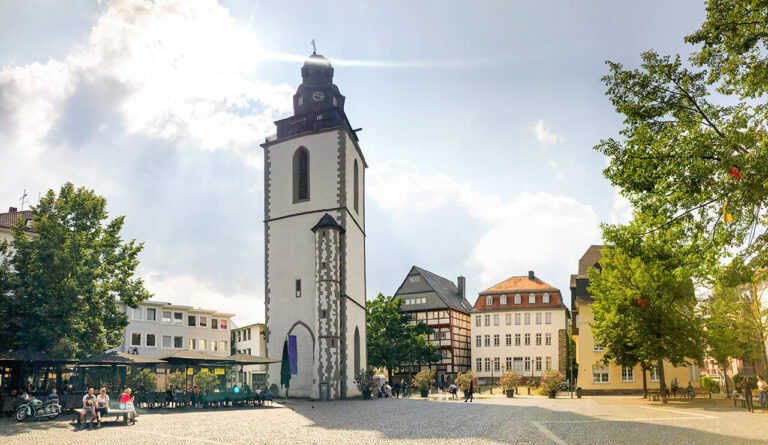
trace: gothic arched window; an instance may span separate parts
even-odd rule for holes
[[[356,213],[359,213],[359,171],[358,162],[356,159],[354,162],[354,172],[353,176],[354,182],[354,208]]]
[[[296,202],[306,201],[310,199],[309,153],[307,149],[303,147],[299,147],[294,154],[293,159],[293,201]]]

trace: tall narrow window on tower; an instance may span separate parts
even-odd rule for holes
[[[295,288],[296,298],[301,297],[301,280],[299,279],[298,278],[295,282]]]
[[[354,172],[353,176],[354,182],[354,208],[356,213],[360,212],[359,211],[359,171],[358,162],[356,159],[354,162]]]
[[[310,196],[309,159],[309,154],[307,149],[303,147],[299,147],[296,151],[293,158],[293,199],[295,203],[309,200]]]

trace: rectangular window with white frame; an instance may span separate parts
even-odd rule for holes
[[[499,357],[495,357],[493,361],[494,370],[495,372],[499,372],[500,370],[500,359]]]
[[[143,308],[141,307],[136,307],[138,308],[133,308],[133,320],[143,320]]]
[[[149,347],[156,347],[156,338],[155,334],[146,334],[145,338],[146,346]]]
[[[162,314],[162,322],[165,323],[171,323],[172,321],[172,315],[171,311],[163,311]]]
[[[482,372],[482,358],[476,358],[476,372]]]
[[[521,315],[520,313],[516,313],[515,316],[515,325],[520,325],[521,323]]]
[[[512,371],[513,369],[513,362],[512,357],[506,357],[506,370],[508,371]]]
[[[196,340],[195,338],[189,338],[188,343],[189,341],[189,350],[195,350],[197,349]]]
[[[505,324],[507,325],[511,325],[512,319],[512,314],[508,314],[510,313],[506,314],[505,315]]]
[[[542,313],[538,312],[536,314],[536,324],[538,325],[542,324]]]
[[[161,344],[163,348],[171,348],[172,342],[172,338],[173,337],[164,335],[161,340],[162,340],[162,344]]]
[[[515,346],[521,346],[521,334],[517,333],[519,334],[515,334]]]
[[[485,372],[490,372],[491,363],[490,358],[485,358],[484,360],[485,368]]]
[[[199,326],[202,327],[207,327],[207,316],[200,316],[199,321]]]
[[[536,340],[536,346],[541,346],[542,342],[542,334],[540,333],[536,333],[535,342]]]
[[[530,333],[526,333],[524,339],[525,337],[525,346],[530,346],[531,344],[531,337]]]
[[[499,334],[495,334],[493,338],[494,344],[494,346],[500,346],[500,338]]]
[[[649,369],[649,380],[653,382],[657,382],[659,381],[659,377],[658,368],[657,366],[654,366]]]
[[[475,319],[476,324],[475,322],[476,327],[481,327],[481,316],[476,314]]]
[[[622,366],[622,382],[634,382],[634,370],[632,367]]]
[[[154,308],[147,308],[146,311],[146,320],[149,321],[153,322],[157,321],[157,316],[156,318],[157,310]]]
[[[551,367],[552,363],[552,358],[551,356],[547,356],[546,359],[546,366],[545,370],[548,371],[552,369]]]
[[[531,369],[531,358],[529,357],[525,357],[524,360],[524,371],[529,372]]]
[[[179,349],[183,348],[183,337],[181,336],[174,336],[174,348]]]
[[[485,347],[490,347],[490,335],[485,335],[484,338],[484,343]]]
[[[183,313],[181,312],[174,312],[174,324],[178,324],[179,325],[183,324]]]
[[[525,321],[525,325],[529,325],[531,324],[531,320],[530,313],[525,313],[524,316]]]
[[[505,345],[508,346],[512,346],[512,334],[506,334],[505,339]]]
[[[594,342],[594,346],[593,348],[594,352],[603,352],[605,348],[596,341]]]
[[[545,336],[545,345],[551,345],[552,343],[552,334],[550,333],[546,333]]]
[[[545,324],[551,324],[552,320],[552,314],[551,312],[547,312],[545,315]]]
[[[141,346],[141,334],[139,333],[135,333],[131,334],[131,346]]]
[[[499,314],[494,314],[493,319],[494,326],[499,326],[499,318],[500,318]]]
[[[542,368],[542,357],[536,357],[535,364],[535,371],[537,372],[541,372]]]
[[[476,347],[481,347],[482,345],[482,336],[478,335],[476,337]]]
[[[199,350],[203,351],[207,350],[207,341],[208,340],[200,338],[202,339],[199,339]]]
[[[592,370],[592,377],[593,383],[610,383],[609,366],[600,366],[602,367],[595,366]]]
[[[490,326],[490,316],[491,315],[487,314],[484,316],[485,326]]]

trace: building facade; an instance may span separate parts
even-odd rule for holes
[[[256,356],[266,356],[265,348],[266,348],[264,333],[264,324],[260,323],[256,323],[241,327],[232,328],[230,342],[232,346],[232,354],[246,354]],[[267,365],[245,365],[242,369],[237,371],[237,382],[241,384],[247,384],[254,388],[257,385],[266,385],[267,381],[266,377]]]
[[[524,377],[538,379],[546,370],[555,369],[565,372],[567,355],[567,333],[568,309],[563,303],[560,291],[540,279],[532,271],[526,276],[514,276],[480,293],[472,312],[471,334],[472,338],[472,369],[478,376],[481,384],[497,378],[507,370],[512,370]]]
[[[602,245],[591,245],[579,261],[578,273],[571,275],[570,281],[572,320],[572,333],[576,346],[576,360],[578,364],[577,386],[582,388],[584,394],[615,393],[637,393],[643,391],[643,371],[640,365],[631,368],[611,364],[607,366],[596,364],[602,360],[603,348],[595,343],[590,324],[594,319],[590,306],[593,300],[588,290],[589,282],[587,271],[591,268],[601,269],[599,262],[602,257]],[[672,379],[676,378],[681,387],[685,387],[690,381],[694,387],[699,387],[699,367],[695,364],[676,368],[666,361],[663,368],[667,387]],[[647,387],[658,387],[659,375],[657,367],[653,367],[647,374]]]
[[[277,133],[264,142],[265,261],[266,355],[281,358],[284,345],[292,335],[296,337],[296,373],[290,380],[290,396],[335,399],[359,394],[353,380],[366,364],[365,221],[365,160],[358,144],[358,138],[344,112],[345,99],[333,83],[333,67],[328,59],[313,53],[301,68],[302,82],[293,98],[294,112],[292,116],[276,122]],[[280,363],[269,367],[268,376],[270,383],[280,384]]]
[[[466,286],[464,277],[459,276],[456,283],[413,265],[407,276],[392,298],[403,298],[399,312],[409,314],[415,322],[422,321],[434,330],[428,340],[437,346],[442,357],[439,363],[432,365],[408,365],[393,372],[398,375],[412,375],[424,368],[436,370],[438,383],[453,382],[457,374],[469,370],[471,354],[469,316],[471,305],[465,298]]]
[[[181,350],[192,350],[225,357],[230,355],[230,340],[231,318],[233,314],[150,300],[142,302],[136,309],[118,301],[119,308],[127,315],[129,323],[125,330],[123,344],[113,350],[150,357],[159,357],[169,355]]]

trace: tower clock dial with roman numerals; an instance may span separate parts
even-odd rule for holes
[[[312,97],[313,101],[318,102],[324,101],[325,95],[322,91],[315,91],[312,95]]]

